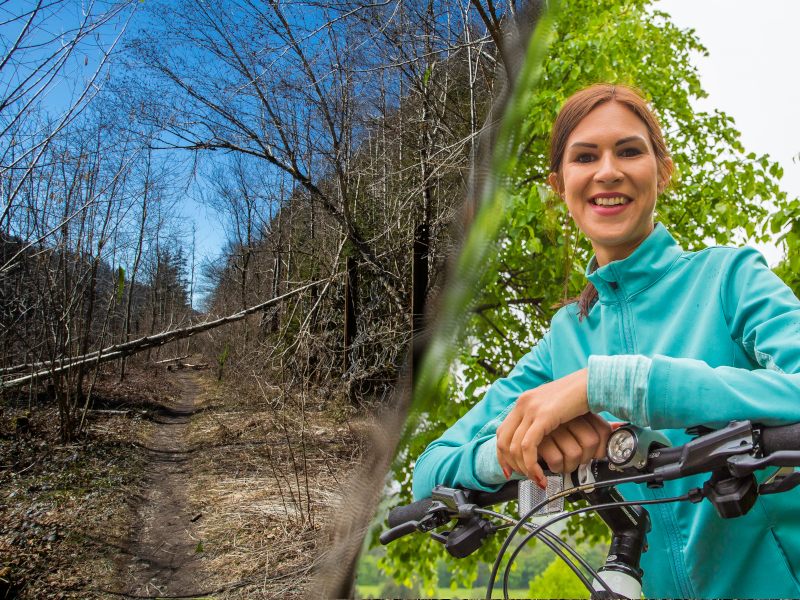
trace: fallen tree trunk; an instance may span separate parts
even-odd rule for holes
[[[303,286],[260,304],[245,309],[236,313],[211,321],[175,330],[167,331],[137,339],[126,343],[116,344],[94,352],[48,364],[46,368],[19,378],[1,382],[0,390],[18,387],[28,383],[51,377],[83,365],[106,362],[124,357],[177,340],[189,337],[241,319],[249,315],[269,307],[298,294],[303,291],[315,286],[327,280],[321,280]]]
[[[185,369],[200,370],[204,370],[209,368],[209,363],[200,363],[196,364],[186,363],[180,363],[167,365],[167,371],[175,371]]]
[[[178,362],[184,360],[189,357],[188,353],[187,355],[180,357],[174,357],[157,361],[152,364],[157,365],[173,362]]]

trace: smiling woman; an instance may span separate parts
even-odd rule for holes
[[[599,265],[624,258],[649,235],[653,228],[653,213],[657,196],[666,186],[672,172],[672,165],[658,124],[639,95],[624,86],[595,85],[576,93],[564,108],[554,126],[549,183],[565,201],[575,222],[592,243]]]
[[[637,91],[623,86],[594,85],[568,98],[553,127],[549,183],[565,202],[577,226],[589,240],[595,253],[586,270],[589,282],[580,299],[563,307],[552,319],[550,330],[506,377],[495,382],[481,401],[423,452],[414,466],[414,493],[426,497],[436,483],[492,491],[511,477],[526,477],[546,485],[539,458],[555,472],[571,472],[591,458],[604,455],[611,421],[623,420],[662,431],[675,446],[690,440],[684,429],[698,425],[717,427],[742,418],[765,424],[800,422],[800,301],[767,266],[762,256],[752,249],[716,247],[686,253],[662,225],[652,222],[657,199],[670,180],[672,165],[657,120]],[[651,511],[650,551],[643,558],[645,595],[663,597],[797,597],[800,593],[800,520],[793,516],[800,501],[800,490],[757,500],[761,507],[736,520],[721,520],[709,503],[656,506]],[[665,483],[663,490],[624,489],[628,501],[683,495],[704,482],[697,476]]]
[[[653,216],[657,197],[667,186],[673,171],[673,165],[658,121],[640,94],[627,86],[601,84],[588,87],[572,95],[562,108],[553,126],[550,154],[550,185],[566,203],[573,219],[592,244],[598,266],[627,256],[654,230]],[[598,295],[590,282],[579,299],[580,315],[585,316]]]

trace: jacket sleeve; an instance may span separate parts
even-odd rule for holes
[[[733,419],[748,419],[769,425],[776,425],[800,421],[800,303],[793,293],[768,267],[761,254],[749,247],[729,254],[722,284],[719,289],[721,304],[732,340],[741,346],[758,368],[753,369],[722,366],[714,368],[699,360],[669,357],[657,355],[652,358],[647,385],[646,412],[650,427],[662,429],[701,424],[720,426]]]
[[[544,336],[534,348],[520,360],[508,376],[494,382],[482,399],[439,438],[430,444],[415,462],[413,476],[413,494],[416,499],[428,497],[436,484],[489,491],[498,489],[501,485],[495,478],[486,476],[487,471],[495,469],[499,472],[496,456],[492,451],[496,430],[513,407],[520,394],[552,380],[552,372],[548,335]],[[487,469],[487,461],[494,463]]]

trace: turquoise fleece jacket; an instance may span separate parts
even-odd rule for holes
[[[800,422],[800,303],[755,250],[715,247],[692,253],[683,251],[661,225],[626,259],[609,263],[586,275],[598,290],[598,301],[585,319],[579,320],[575,303],[564,307],[553,318],[550,330],[505,378],[498,380],[472,409],[425,450],[414,465],[414,497],[427,497],[435,484],[455,485],[484,490],[496,489],[502,481],[495,452],[495,431],[522,392],[589,366],[588,393],[591,409],[613,420],[628,420],[663,431],[676,446],[689,440],[683,429],[695,425],[721,426],[737,418],[773,425]],[[747,516],[726,520],[719,518],[709,501],[648,506],[652,522],[648,551],[642,557],[644,595],[651,597],[800,597],[800,487],[789,492],[761,497]],[[700,486],[707,477],[695,476],[652,489],[631,483],[619,489],[628,500],[659,498],[683,494],[690,488]]]

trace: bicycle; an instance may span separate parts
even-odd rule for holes
[[[568,564],[588,590],[592,599],[619,598],[641,598],[643,572],[639,565],[642,553],[647,551],[646,538],[651,523],[645,505],[672,502],[699,502],[708,498],[721,518],[735,518],[746,514],[755,504],[757,496],[788,491],[800,484],[800,472],[785,468],[800,466],[800,424],[768,427],[745,421],[733,421],[720,430],[697,427],[685,430],[695,438],[681,446],[671,447],[668,439],[659,432],[625,424],[609,436],[606,459],[594,460],[563,477],[548,473],[548,493],[541,492],[528,481],[511,481],[495,493],[436,486],[429,498],[392,509],[388,517],[389,530],[381,534],[380,541],[384,545],[414,532],[428,533],[454,557],[462,558],[476,551],[487,537],[505,529],[511,529],[494,562],[485,598],[491,599],[500,564],[516,533],[523,529],[529,532],[509,557],[503,576],[504,598],[508,598],[508,578],[514,559],[530,540],[538,538]],[[547,528],[573,515],[595,510],[610,529],[611,541],[605,564],[598,570],[593,569],[575,550]],[[626,501],[615,488],[623,483],[638,483],[660,488],[663,482],[708,472],[711,477],[700,487],[693,488],[683,495],[651,500]],[[527,521],[550,503],[585,500],[589,506],[558,513],[537,526]],[[514,499],[519,499],[520,519],[485,508]],[[755,472],[770,467],[779,468],[761,484],[756,480]],[[557,476],[563,482],[562,489],[550,489]],[[446,532],[435,531],[453,520],[457,522]],[[576,562],[590,574],[592,581],[581,571]],[[489,517],[505,522],[501,525],[494,524]]]

